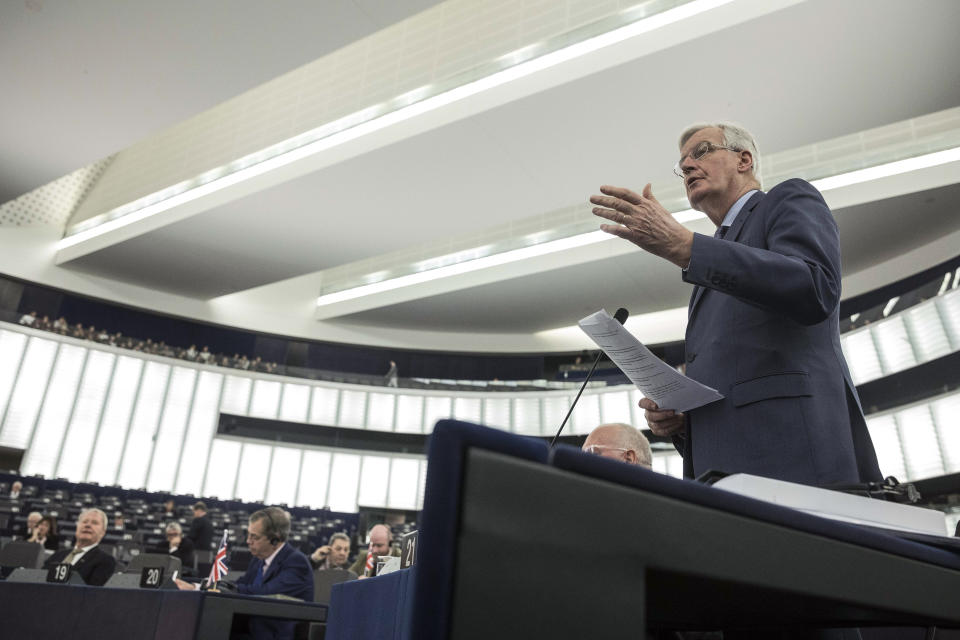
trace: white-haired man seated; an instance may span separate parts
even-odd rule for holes
[[[649,442],[645,436],[637,429],[628,424],[620,423],[611,423],[598,426],[589,434],[582,447],[583,451],[652,469],[652,454]]]
[[[76,525],[75,541],[72,549],[63,549],[53,554],[46,562],[45,568],[62,563],[71,564],[75,572],[79,574],[87,585],[98,586],[104,585],[114,573],[116,568],[116,560],[112,555],[97,547],[106,533],[107,516],[101,509],[91,508],[81,512]]]

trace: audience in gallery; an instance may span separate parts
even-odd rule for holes
[[[36,511],[28,513],[26,524],[19,534],[23,540],[29,540],[33,535],[36,528],[42,519],[44,514]]]
[[[59,547],[59,540],[56,519],[52,516],[48,515],[44,515],[35,527],[27,541],[41,544],[46,550],[53,551],[57,551]]]
[[[81,512],[76,526],[75,539],[72,549],[63,549],[53,554],[47,561],[44,568],[48,569],[62,563],[70,564],[88,586],[103,586],[113,574],[116,567],[116,559],[110,554],[97,547],[106,533],[107,516],[101,509],[91,508]]]
[[[9,497],[11,499],[18,499],[20,495],[22,488],[22,483],[19,481],[15,481],[11,486]]]
[[[311,564],[313,568],[318,570],[341,569],[347,569],[350,549],[350,540],[348,536],[341,532],[332,534],[327,544],[317,548],[310,557]]]
[[[598,426],[589,434],[582,446],[583,451],[604,457],[652,469],[652,453],[650,443],[641,431],[627,424],[621,423],[610,423]]]
[[[190,538],[184,537],[181,525],[176,522],[169,522],[165,528],[165,535],[166,539],[157,547],[156,551],[160,553],[171,555],[180,559],[185,575],[188,568],[192,567],[194,563],[194,555],[195,551],[193,542]]]
[[[392,533],[389,527],[383,524],[377,524],[370,529],[368,535],[369,544],[365,552],[361,551],[358,555],[356,561],[350,566],[349,570],[355,573],[361,578],[373,576],[377,557],[388,556],[400,557],[400,550],[392,546]]]

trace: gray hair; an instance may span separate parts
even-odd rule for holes
[[[278,507],[267,507],[267,508],[253,512],[249,518],[250,523],[258,520],[263,521],[264,525],[263,529],[265,535],[268,539],[275,538],[281,541],[287,541],[291,527],[291,518],[289,513]]]
[[[166,525],[165,531],[175,531],[179,534],[182,534],[182,528],[180,524],[176,522],[171,522]]]
[[[617,427],[619,435],[619,442],[623,447],[634,451],[637,456],[637,464],[648,469],[652,469],[652,452],[650,444],[648,440],[640,430],[628,424],[622,423],[607,423],[599,427]]]
[[[343,540],[350,544],[350,538],[345,533],[341,532],[334,533],[329,539],[328,545],[333,545],[334,542],[338,540]]]
[[[752,134],[741,126],[727,122],[720,122],[716,123],[696,123],[687,127],[681,135],[678,147],[682,148],[693,135],[706,128],[719,128],[723,135],[723,145],[737,150],[750,152],[753,160],[752,173],[755,179],[760,183],[760,157],[756,142]]]
[[[87,508],[82,510],[77,518],[78,522],[83,519],[84,516],[89,513],[94,513],[100,516],[103,524],[104,529],[106,529],[108,522],[108,518],[105,512],[98,508]]]

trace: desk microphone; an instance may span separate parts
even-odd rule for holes
[[[579,391],[569,409],[554,438],[551,440],[550,447],[554,446],[578,401],[582,394],[587,384],[594,373],[602,356],[604,355],[602,349],[598,354],[594,362]],[[623,326],[630,313],[624,308],[618,308],[613,317]]]

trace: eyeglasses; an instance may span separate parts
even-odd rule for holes
[[[593,455],[603,456],[605,451],[611,451],[626,452],[631,449],[594,444],[583,449],[584,451]]]
[[[693,169],[683,168],[680,166],[689,158],[698,161],[713,151],[722,150],[726,150],[738,153],[743,150],[727,146],[717,145],[708,141],[703,141],[694,147],[690,153],[684,156],[674,165],[673,171],[679,178],[684,178]]]

